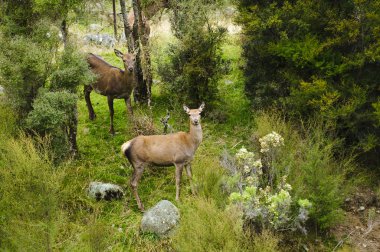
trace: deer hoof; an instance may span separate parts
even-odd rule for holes
[[[112,127],[109,131],[110,134],[115,135],[115,132],[113,128]]]
[[[96,114],[91,114],[90,113],[89,118],[91,121],[95,119],[96,118]]]

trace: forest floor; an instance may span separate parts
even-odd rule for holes
[[[339,242],[337,246],[343,245],[343,251],[347,250],[362,251],[380,251],[380,200],[373,191],[367,188],[357,188],[353,194],[345,199],[345,206],[344,204],[345,216],[344,221],[331,231]]]

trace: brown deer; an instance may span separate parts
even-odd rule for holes
[[[134,72],[135,58],[135,54],[128,53],[124,54],[114,48],[115,55],[123,60],[125,70],[124,71],[116,67],[109,64],[99,57],[91,53],[87,56],[87,61],[91,69],[97,76],[97,80],[90,85],[84,85],[84,94],[89,114],[89,119],[93,120],[96,116],[90,100],[90,93],[94,90],[98,93],[107,97],[110,115],[110,133],[114,134],[113,118],[114,114],[113,101],[115,99],[124,99],[129,112],[133,115],[130,96],[132,91],[135,86],[135,77]]]
[[[165,135],[139,136],[125,143],[121,147],[122,153],[127,157],[133,168],[134,172],[130,183],[140,211],[144,211],[144,207],[138,194],[137,188],[144,169],[146,165],[151,164],[161,166],[169,166],[174,165],[176,169],[175,173],[176,183],[176,200],[179,201],[180,191],[180,184],[183,168],[186,167],[186,171],[191,183],[192,178],[191,163],[195,153],[202,140],[202,130],[200,122],[200,115],[205,106],[204,103],[197,109],[190,109],[184,105],[184,109],[190,118],[190,132],[181,132]]]

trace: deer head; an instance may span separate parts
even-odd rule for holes
[[[198,109],[190,109],[185,105],[183,105],[183,107],[186,113],[189,115],[191,124],[195,126],[199,125],[200,124],[200,120],[201,116],[200,115],[203,110],[205,106],[205,103],[203,102]]]
[[[123,54],[123,53],[116,49],[114,49],[114,51],[117,57],[121,58],[123,60],[124,68],[125,66],[125,71],[127,71],[131,73],[133,73],[135,64],[136,56],[136,54],[127,53]]]

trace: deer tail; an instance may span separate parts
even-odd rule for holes
[[[124,155],[125,155],[131,164],[131,154],[132,140],[131,140],[126,142],[121,146],[121,150],[123,154]]]

